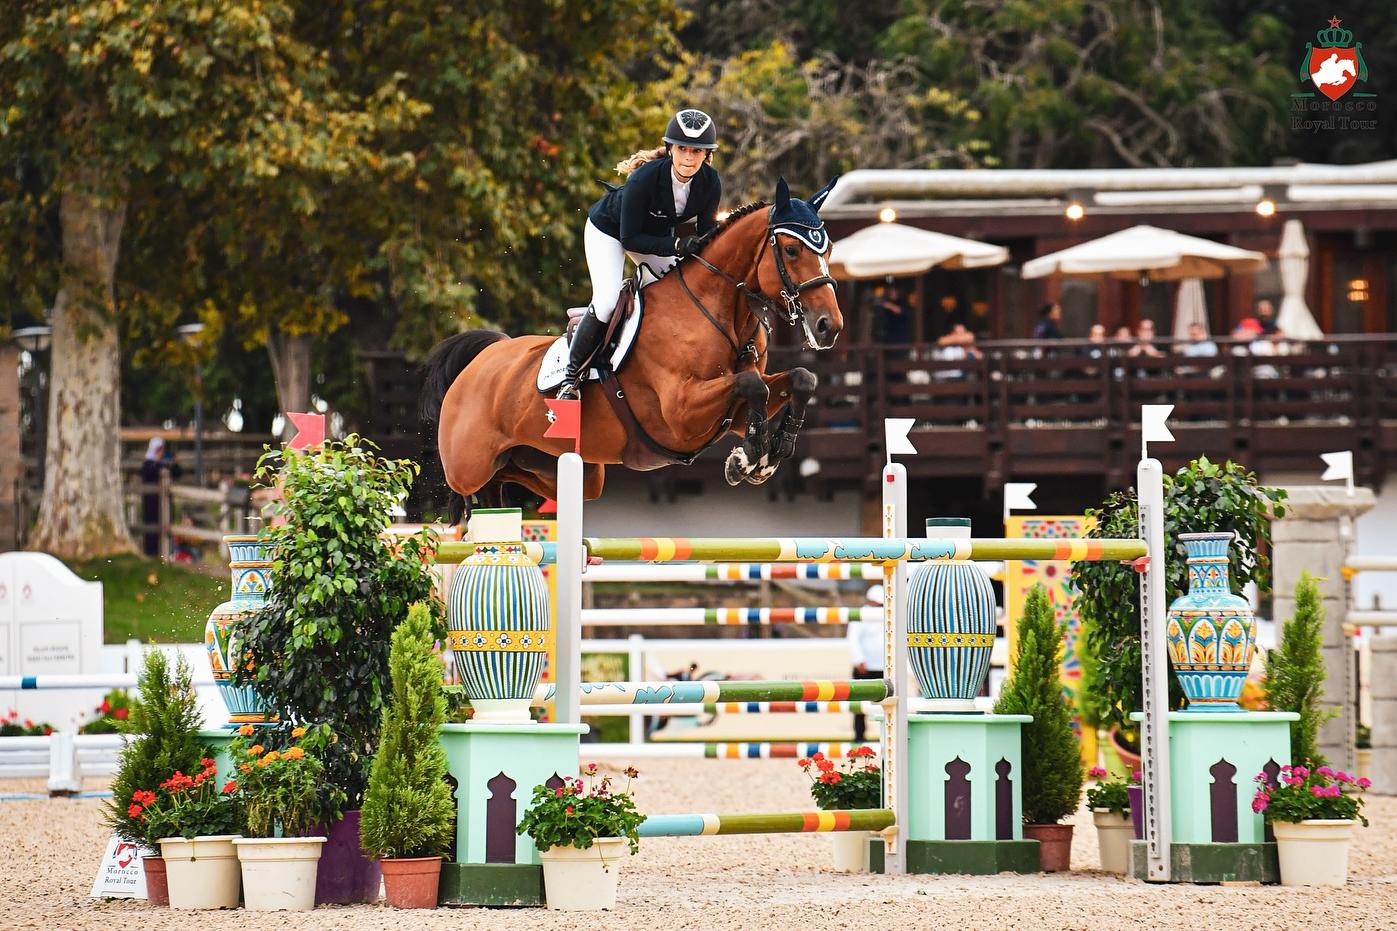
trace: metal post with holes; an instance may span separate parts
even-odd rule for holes
[[[583,544],[583,462],[576,453],[563,453],[558,460],[557,505],[557,605],[555,623],[556,688],[555,711],[556,721],[561,724],[580,724],[580,664],[582,575],[586,559]]]
[[[1169,882],[1172,831],[1169,774],[1168,675],[1165,598],[1164,502],[1161,463],[1154,458],[1142,458],[1137,468],[1137,480],[1140,532],[1148,550],[1148,564],[1140,580],[1143,717],[1140,730],[1142,754],[1145,818],[1144,836],[1147,855],[1147,881]]]
[[[905,591],[908,574],[906,561],[900,560],[884,565],[884,676],[892,682],[892,693],[883,702],[883,723],[881,747],[884,806],[894,811],[895,823],[884,834],[884,873],[901,874],[906,872],[906,857],[908,789],[905,774],[899,772],[908,740],[906,712],[909,706],[904,696],[908,695]],[[883,471],[883,538],[906,538],[907,470],[901,464],[889,463]]]

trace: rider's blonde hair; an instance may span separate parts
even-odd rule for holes
[[[618,174],[627,175],[648,162],[664,156],[668,147],[663,145],[657,148],[639,150],[616,164],[615,170]]]
[[[627,175],[650,161],[663,157],[668,153],[669,146],[665,144],[653,149],[645,149],[639,150],[616,164],[615,170],[618,174]],[[711,163],[713,154],[711,150],[705,153],[705,164]]]

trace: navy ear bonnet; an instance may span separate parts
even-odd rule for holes
[[[818,210],[837,180],[833,180],[807,202],[790,196],[786,180],[782,178],[778,181],[775,200],[770,210],[769,225],[772,233],[783,233],[797,238],[817,254],[824,254],[830,247],[830,239],[824,228],[823,220],[819,217]]]

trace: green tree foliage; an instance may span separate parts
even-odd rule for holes
[[[446,704],[442,689],[443,665],[435,651],[430,611],[422,605],[413,605],[405,621],[393,631],[389,659],[393,694],[382,718],[379,748],[375,755],[363,805],[360,831],[363,848],[379,856],[398,858],[437,856],[446,850],[454,833],[456,812],[451,790],[445,779],[447,773],[446,758],[437,733],[446,720]]]
[[[1299,51],[1289,48],[1290,24],[1266,11],[1255,11],[1236,22],[1225,22],[1216,7],[1177,0],[1106,0],[990,3],[961,0],[911,0],[903,17],[884,34],[883,52],[914,57],[926,84],[965,97],[983,116],[982,134],[1001,165],[1022,168],[1263,164],[1286,149],[1289,134],[1287,109]]]
[[[168,657],[160,649],[150,649],[145,654],[143,667],[138,679],[139,694],[120,730],[132,738],[122,750],[117,772],[111,786],[112,797],[103,810],[106,822],[124,840],[152,849],[158,848],[159,833],[150,837],[148,822],[130,814],[134,793],[153,791],[177,771],[192,775],[198,771],[205,752],[198,739],[201,718],[188,662],[180,655],[172,671]]]
[[[1190,532],[1234,532],[1234,542],[1229,548],[1230,582],[1235,593],[1251,581],[1266,592],[1270,581],[1270,520],[1285,516],[1285,490],[1261,486],[1257,475],[1234,461],[1218,465],[1201,456],[1173,475],[1164,475],[1165,604],[1187,592],[1187,551],[1177,535]],[[1129,713],[1140,710],[1141,654],[1139,603],[1139,574],[1128,565],[1102,561],[1073,563],[1072,577],[1078,589],[1077,606],[1089,644],[1097,659],[1094,676],[1104,724],[1130,729]],[[1100,508],[1086,510],[1096,521],[1088,536],[1094,538],[1139,537],[1139,521],[1135,489],[1110,494]],[[1170,707],[1178,707],[1183,697],[1175,676],[1170,676]]]
[[[1017,651],[1013,673],[995,704],[995,713],[1033,715],[1033,721],[1022,726],[1022,811],[1026,824],[1053,824],[1078,809],[1083,782],[1081,758],[1059,676],[1064,630],[1056,619],[1045,589],[1039,584],[1028,593],[1017,629]]]
[[[431,568],[436,536],[428,529],[389,541],[386,535],[394,506],[408,494],[419,467],[407,460],[389,460],[376,455],[374,444],[353,435],[304,452],[290,449],[266,453],[259,464],[259,479],[280,486],[282,497],[274,509],[281,522],[265,530],[266,543],[274,554],[272,589],[262,610],[238,622],[235,635],[250,653],[257,687],[288,724],[327,725],[339,738],[323,750],[328,779],[347,795],[346,808],[359,807],[378,736],[388,680],[388,647],[395,619],[404,617],[412,603],[425,603],[438,627],[444,610],[434,595]]]
[[[1320,707],[1326,671],[1322,654],[1324,614],[1316,581],[1307,572],[1302,574],[1295,588],[1295,614],[1283,626],[1280,644],[1267,655],[1265,689],[1270,710],[1296,712],[1300,719],[1291,723],[1291,760],[1311,767],[1325,764],[1327,760],[1318,750],[1318,735],[1323,723],[1336,715],[1337,711]]]

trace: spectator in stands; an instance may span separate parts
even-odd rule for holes
[[[1112,338],[1114,341],[1126,343],[1132,342],[1134,337],[1130,328],[1126,325],[1120,325]]]
[[[1209,337],[1203,326],[1197,323],[1191,323],[1187,329],[1188,337],[1187,341],[1178,347],[1178,351],[1183,355],[1190,358],[1211,357],[1216,357],[1219,353],[1217,345]]]
[[[1032,332],[1032,339],[1047,340],[1063,339],[1063,334],[1060,328],[1063,313],[1061,305],[1055,301],[1043,305],[1039,312],[1039,319]]]
[[[846,637],[853,668],[853,679],[882,679],[884,675],[884,626],[880,616],[884,601],[884,589],[880,583],[868,587],[864,608],[870,615],[867,619],[848,623]],[[855,714],[853,719],[854,743],[862,743],[865,739],[866,723],[864,714]]]
[[[912,333],[910,315],[898,289],[890,285],[880,297],[876,297],[873,303],[875,339],[879,342],[891,344],[905,344],[910,342]]]
[[[1277,333],[1279,329],[1274,306],[1270,300],[1263,299],[1256,302],[1256,319],[1259,323],[1263,334],[1269,336]]]
[[[1137,326],[1135,343],[1128,349],[1127,356],[1134,357],[1164,358],[1164,354],[1154,343],[1156,335],[1154,322],[1147,318],[1141,320]]]

